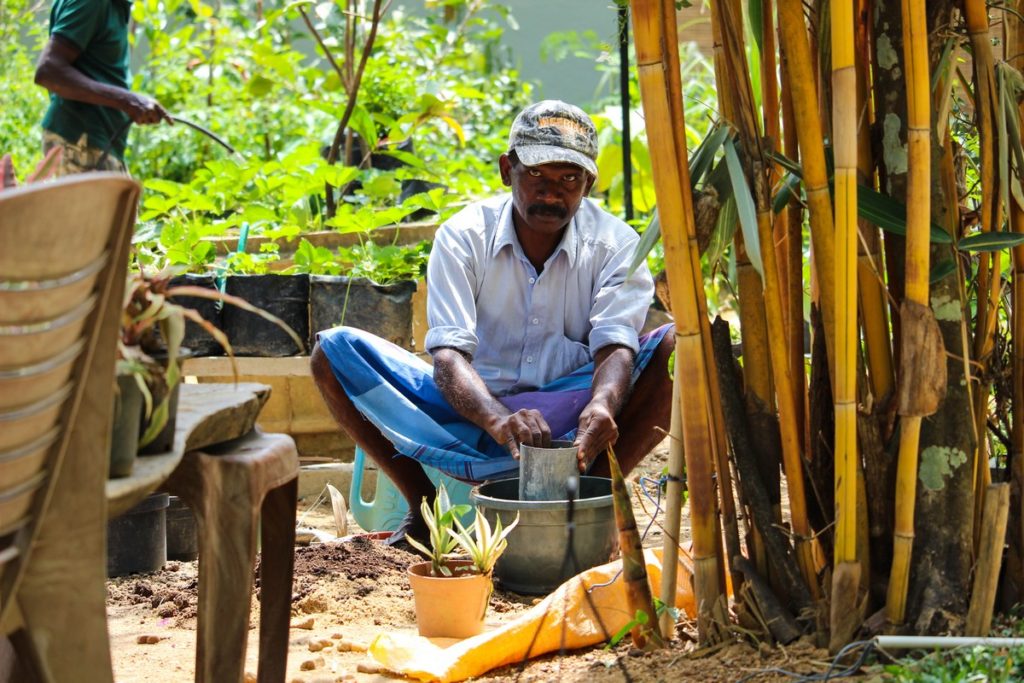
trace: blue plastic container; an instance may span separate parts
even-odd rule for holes
[[[374,498],[368,502],[362,498],[362,487],[366,455],[358,446],[355,451],[353,474],[349,495],[349,506],[355,520],[364,531],[395,531],[408,511],[408,506],[404,498],[389,478],[382,472],[378,470]],[[443,482],[453,504],[471,504],[470,494],[471,485],[455,479],[433,468],[423,467],[428,476],[435,485]],[[464,525],[472,524],[475,517],[475,510],[460,518]]]

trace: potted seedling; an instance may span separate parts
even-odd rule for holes
[[[410,566],[408,572],[414,595],[417,624],[421,636],[430,637],[466,638],[480,633],[492,589],[492,572],[494,564],[507,546],[507,535],[516,525],[518,518],[504,530],[499,521],[493,531],[483,514],[477,514],[471,532],[458,518],[470,510],[468,505],[451,505],[445,486],[440,484],[432,506],[423,498],[421,512],[430,532],[430,548],[409,536],[410,544],[431,559]]]
[[[233,351],[227,335],[208,321],[196,310],[179,302],[186,298],[219,300],[264,318],[281,328],[301,347],[302,342],[292,329],[279,319],[240,298],[202,287],[170,285],[173,270],[166,269],[159,272],[135,271],[129,273],[121,326],[120,357],[125,362],[118,365],[120,370],[133,374],[136,382],[142,388],[146,409],[139,445],[143,452],[158,453],[168,450],[173,442],[176,397],[181,377],[181,361],[190,354],[182,346],[186,319],[205,329],[233,359]]]

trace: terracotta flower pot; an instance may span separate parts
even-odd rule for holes
[[[449,567],[453,568],[453,577],[437,577],[431,575],[431,565],[429,561],[411,565],[408,569],[409,579],[413,589],[418,630],[420,635],[426,637],[468,638],[482,632],[484,617],[492,590],[492,579],[490,574],[485,575],[469,573],[462,569],[473,565],[469,560],[449,562]]]

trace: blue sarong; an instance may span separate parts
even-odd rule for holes
[[[467,420],[452,409],[434,382],[432,366],[405,349],[363,330],[342,326],[319,333],[318,340],[338,381],[357,409],[394,444],[397,454],[407,456],[458,479],[473,482],[516,476],[519,463],[484,430]],[[533,409],[540,411],[550,428],[553,439],[574,440],[579,416],[590,400],[594,366],[592,362],[536,390],[499,397],[499,401],[510,410]],[[654,351],[672,325],[665,325],[641,337],[631,381],[635,382],[653,356]]]

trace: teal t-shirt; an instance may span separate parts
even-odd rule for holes
[[[128,89],[130,81],[128,31],[131,3],[127,0],[55,0],[50,17],[50,36],[57,35],[78,47],[82,51],[72,66],[87,76],[99,82]],[[84,132],[88,135],[88,146],[101,150],[107,150],[118,159],[123,159],[130,116],[116,109],[65,99],[51,93],[50,104],[42,123],[44,129],[53,132],[76,144]]]

